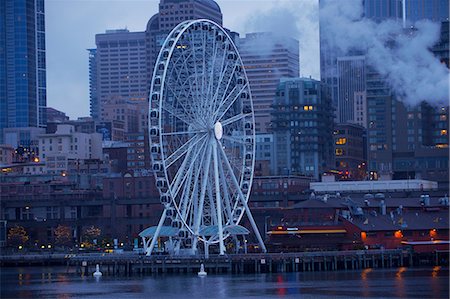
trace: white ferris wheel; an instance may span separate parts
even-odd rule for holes
[[[249,232],[239,224],[245,213],[258,239],[261,249],[265,252],[265,247],[247,203],[252,185],[255,156],[255,137],[253,105],[248,81],[241,58],[234,43],[226,31],[217,24],[209,20],[202,19],[182,22],[173,29],[164,42],[155,65],[151,86],[149,112],[149,132],[152,166],[156,179],[156,183],[164,209],[158,225],[154,227],[146,245],[147,255],[150,255],[156,244],[157,238],[161,236],[170,236],[171,252],[175,254],[198,253],[200,248],[207,254],[209,245],[219,245],[219,254],[225,254],[227,240]]]

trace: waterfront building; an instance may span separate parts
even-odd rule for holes
[[[320,82],[312,79],[302,78],[282,79],[276,91],[276,96],[273,103],[272,126],[275,144],[275,162],[277,174],[284,175],[293,174],[310,176],[318,180],[323,172],[333,168],[334,164],[333,143],[333,110],[328,97],[323,97]]]
[[[239,39],[238,47],[249,81],[254,105],[255,121],[255,127],[256,133],[265,133],[270,132],[272,105],[277,87],[281,78],[293,78],[298,77],[300,72],[299,57],[299,41],[293,38],[278,35],[268,32],[261,33],[249,33],[243,38]]]
[[[44,0],[29,1],[25,0],[5,0],[0,2],[0,45],[0,143],[5,143],[3,128],[34,127],[46,127],[46,70],[45,47],[45,27]]]

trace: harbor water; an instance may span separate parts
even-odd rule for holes
[[[56,298],[60,299],[81,298],[174,298],[316,298],[449,298],[449,269],[437,266],[428,268],[416,268],[370,269],[345,271],[256,274],[235,275],[213,274],[202,277],[192,274],[140,276],[136,275],[128,277],[118,276],[103,276],[99,278],[78,275],[74,270],[63,267],[5,267],[1,269],[1,289],[0,298]]]

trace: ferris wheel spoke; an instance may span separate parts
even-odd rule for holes
[[[195,160],[202,151],[203,145],[200,149],[195,151],[195,155],[194,157],[190,157],[190,155],[187,155],[184,160],[182,166],[177,172],[177,173],[173,181],[174,183],[168,186],[171,190],[175,190],[176,191],[172,193],[173,198],[176,198],[177,195],[180,190],[183,183],[186,178],[184,175],[185,170],[186,166],[190,159],[192,160],[188,169],[188,171],[191,170]]]
[[[195,221],[193,230],[195,235],[198,236],[200,225],[202,218],[203,209],[206,192],[207,183],[209,176],[209,171],[211,164],[212,148],[210,142],[208,142],[207,152],[207,156],[204,170],[201,184],[201,188],[199,200],[198,209],[194,216],[195,217]]]
[[[166,136],[183,135],[189,135],[194,134],[205,133],[208,131],[204,130],[196,130],[194,131],[183,131],[169,132],[165,132],[161,133],[161,135]],[[198,136],[197,134],[196,136]]]
[[[184,102],[188,102],[183,98],[180,98],[176,96],[175,92],[168,84],[168,90],[169,88],[174,98],[175,97],[177,99],[177,103],[179,104],[183,111],[184,119],[187,119],[189,125],[190,124],[195,124],[197,123],[195,119],[193,118],[192,117],[192,110],[188,109],[184,104]],[[163,103],[163,108],[165,105],[165,103]],[[166,105],[168,105],[167,103]]]
[[[166,166],[166,168],[168,168],[181,157],[185,154],[194,146],[203,139],[205,139],[206,135],[200,136],[199,138],[199,135],[196,135],[192,137],[181,146],[169,156],[164,160],[164,162]]]
[[[212,98],[211,97],[213,90],[214,79],[216,70],[215,65],[216,67],[217,48],[216,41],[215,38],[212,47],[212,62],[209,68],[209,73],[208,88],[206,94],[207,99],[208,98]],[[213,105],[213,101],[209,101],[209,114],[211,115]]]
[[[249,114],[239,114],[224,120],[220,121],[223,127],[224,126],[225,126],[237,121],[238,121],[247,117],[251,117],[252,114],[248,113]]]
[[[192,124],[192,120],[183,114],[178,113],[179,109],[178,109],[167,103],[165,103],[162,105],[162,109],[166,111],[172,115],[185,123],[189,125]]]
[[[215,111],[219,111],[218,110],[223,104],[226,101],[227,97],[227,91],[229,90],[231,82],[232,82],[234,72],[234,68],[229,76],[226,86],[224,90],[220,101],[219,102],[217,98],[214,98],[214,102],[218,103],[219,104],[215,107]],[[228,96],[234,92],[237,88],[236,84],[228,94]],[[218,84],[218,89],[222,85],[222,81],[221,80]],[[227,63],[226,67],[228,67],[229,64]]]
[[[216,99],[218,95],[218,93],[220,89],[221,83],[226,73],[228,64],[224,67],[226,55],[226,51],[224,50],[223,49],[223,54],[222,56],[221,63],[218,74],[217,82],[217,86],[213,96],[211,97],[214,99]]]
[[[222,188],[224,196],[225,210],[227,214],[229,221],[230,224],[234,224],[233,221],[233,217],[231,207],[231,201],[228,190],[227,186],[228,186],[227,178],[223,169],[223,163],[221,157],[220,159],[220,154],[218,154],[220,163],[219,164],[219,168],[221,179],[222,184]]]
[[[221,119],[225,114],[232,106],[239,97],[242,91],[243,91],[248,87],[248,83],[244,85],[231,101],[227,104],[225,108],[217,119]],[[231,98],[231,92],[227,97],[227,99],[221,104],[217,110],[218,114],[220,112],[221,108],[225,106],[226,102]]]
[[[190,177],[185,185],[185,190],[183,194],[184,205],[185,209],[183,210],[186,214],[191,208],[192,198],[190,194],[191,192],[191,186],[193,185],[194,187],[192,191],[193,195],[195,191],[197,186],[198,176],[200,171],[200,167],[196,167],[195,162],[199,160],[197,158],[201,151],[201,162],[203,162],[205,155],[206,149],[207,148],[203,145],[200,150],[197,151],[198,154],[195,156],[189,168],[189,171]],[[194,180],[192,180],[193,176],[194,169],[195,169]],[[186,222],[188,220],[186,219],[187,215],[184,215],[184,218]]]
[[[231,142],[236,143],[244,144],[245,146],[246,142],[242,139],[237,139],[239,138],[232,136],[224,135],[223,134],[222,139],[224,139]]]

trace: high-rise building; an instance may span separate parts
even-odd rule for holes
[[[90,105],[90,116],[95,120],[99,120],[101,115],[100,110],[100,105],[97,92],[97,49],[95,48],[93,49],[88,49],[89,55],[89,83]]]
[[[341,98],[338,89],[338,82],[339,78],[337,61],[338,55],[334,48],[333,41],[326,38],[327,36],[323,31],[323,26],[319,26],[320,42],[320,61],[321,81],[326,84],[327,93],[337,110],[337,118],[341,114],[339,110],[339,103],[346,100]],[[448,21],[449,15],[449,0],[405,0],[405,19],[406,25],[412,24],[419,20],[425,19],[437,22],[443,22]],[[362,5],[362,10],[363,16],[377,22],[381,22],[390,19],[395,19],[402,23],[403,17],[403,9],[402,0],[362,0],[362,2],[355,1],[355,5]],[[319,12],[331,1],[329,0],[319,0]],[[440,52],[444,59],[449,56],[445,49],[445,42],[440,46],[443,50]],[[441,34],[448,36],[448,22],[446,28],[444,23]],[[352,53],[345,53],[349,56],[360,55],[364,55],[364,52],[360,51]]]
[[[97,68],[97,75],[91,77],[91,86],[93,86],[95,78],[97,82],[96,97],[100,104],[100,118],[102,121],[104,117],[103,104],[113,98],[122,98],[125,100],[137,98],[147,98],[148,88],[146,73],[146,61],[145,32],[130,32],[126,29],[120,29],[118,30],[107,30],[105,34],[96,34],[96,44],[97,46],[95,59]],[[91,103],[95,103],[95,92],[91,97]]]
[[[46,123],[46,71],[45,48],[45,27],[44,0],[1,0],[0,5],[0,144],[3,139],[3,129],[17,127],[44,127]]]
[[[158,54],[163,43],[168,34],[175,26],[184,21],[198,19],[208,19],[213,21],[222,26],[222,14],[219,5],[213,0],[160,0],[159,11],[160,12],[151,17],[147,24],[145,32],[146,38],[147,64],[147,70],[148,82],[150,82],[153,74],[153,67],[156,61]]]
[[[438,181],[439,185],[448,190],[448,106],[431,105],[424,102],[414,107],[405,104],[401,96],[396,94],[385,77],[380,75],[372,66],[365,64],[365,90],[355,92],[355,123],[361,124],[366,118],[367,138],[367,167],[370,178],[375,179],[382,177],[398,179],[419,178]],[[423,19],[441,22],[441,37],[439,42],[431,49],[442,63],[448,64],[448,0],[443,1],[435,0],[405,0],[405,20],[407,24]],[[344,94],[339,92],[339,84],[342,79],[339,75],[339,60],[328,40],[321,35],[321,74],[323,82],[328,84],[329,95],[337,106]],[[403,18],[403,1],[391,0],[363,0],[364,16],[378,22],[388,19],[397,19],[400,23]],[[320,4],[324,5],[328,1],[320,0]],[[434,101],[431,93],[430,98],[425,100]],[[355,85],[359,79],[353,78]],[[346,53],[350,55],[355,53]]]
[[[436,22],[440,22],[449,18],[449,0],[405,0],[405,11],[403,14],[403,4],[402,0],[363,0],[364,8],[364,15],[377,21],[382,21],[391,18],[402,20],[405,13],[405,20],[410,23],[413,23],[422,19],[427,19]]]
[[[256,33],[246,34],[245,38],[241,38],[238,45],[240,54],[248,77],[253,99],[256,125],[255,129],[257,133],[266,133],[270,130],[272,105],[276,90],[281,78],[294,78],[299,76],[299,41],[292,38],[278,36],[272,33],[264,32],[266,33]]]
[[[334,165],[333,138],[333,111],[329,97],[322,97],[322,89],[320,81],[304,78],[294,78],[292,79],[282,79],[276,91],[276,95],[273,105],[272,129],[274,133],[276,170],[278,175],[288,175],[293,174],[310,176],[318,180],[323,172],[332,169]]]
[[[353,123],[358,122],[355,118],[355,112],[357,108],[363,108],[363,105],[357,105],[356,103],[361,96],[361,93],[365,92],[366,88],[365,75],[365,56],[346,56],[337,58],[337,71],[338,79],[337,83],[338,90],[337,113],[337,123],[347,123],[345,122]]]

